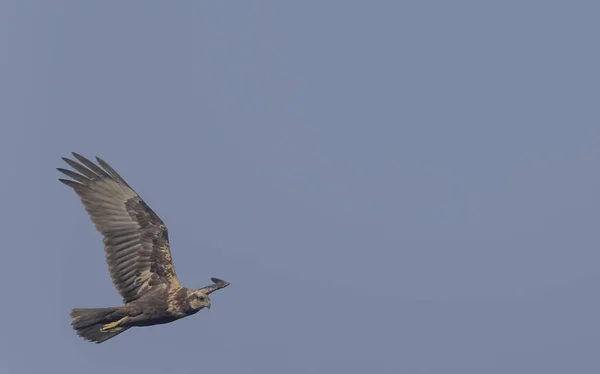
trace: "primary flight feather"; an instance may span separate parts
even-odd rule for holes
[[[77,162],[68,158],[62,159],[76,171],[60,168],[56,169],[72,179],[58,179],[63,183],[72,188],[81,200],[97,230],[102,234],[107,265],[113,283],[123,300],[123,306],[104,308],[76,308],[71,311],[72,326],[80,337],[96,343],[101,343],[133,327],[168,323],[191,315],[211,306],[209,294],[230,284],[217,278],[211,278],[213,284],[196,290],[184,288],[179,282],[172,261],[166,225],[135,191],[109,164],[96,156],[97,165],[77,153],[72,153]]]

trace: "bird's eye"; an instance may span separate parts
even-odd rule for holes
[[[199,298],[200,301],[204,301],[205,298],[203,297],[199,297]]]

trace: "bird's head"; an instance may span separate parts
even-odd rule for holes
[[[190,307],[195,310],[199,310],[205,307],[210,309],[211,305],[210,299],[208,295],[211,293],[228,286],[229,282],[216,278],[211,278],[214,284],[195,290],[187,290],[187,297]]]
[[[204,307],[208,308],[209,310],[211,307],[211,302],[209,297],[207,294],[200,290],[194,290],[189,294],[188,299],[190,305],[192,309],[198,310]]]

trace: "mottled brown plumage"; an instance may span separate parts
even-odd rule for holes
[[[133,327],[167,323],[196,313],[205,307],[211,308],[209,294],[230,284],[217,278],[211,278],[213,284],[197,290],[187,289],[179,283],[172,260],[167,227],[158,216],[114,169],[100,158],[96,157],[98,165],[76,153],[71,153],[79,162],[66,158],[62,159],[77,172],[56,168],[71,179],[58,179],[63,183],[72,188],[81,200],[97,230],[102,234],[107,265],[113,283],[123,300],[123,306],[108,308],[76,308],[71,311],[73,329],[84,339],[98,343],[105,341]]]

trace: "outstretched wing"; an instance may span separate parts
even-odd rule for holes
[[[112,281],[125,303],[135,300],[154,287],[164,284],[171,290],[181,288],[175,272],[170,251],[167,228],[164,223],[116,171],[100,158],[96,157],[99,166],[77,153],[71,153],[80,163],[67,158],[62,159],[78,172],[57,168],[61,172],[74,180],[58,179],[63,183],[72,188],[80,198],[94,225],[102,235],[107,263]]]
[[[210,278],[213,283],[212,285],[206,286],[200,289],[200,291],[201,291],[208,295],[209,294],[223,288],[227,287],[230,283],[220,279],[216,278]]]

